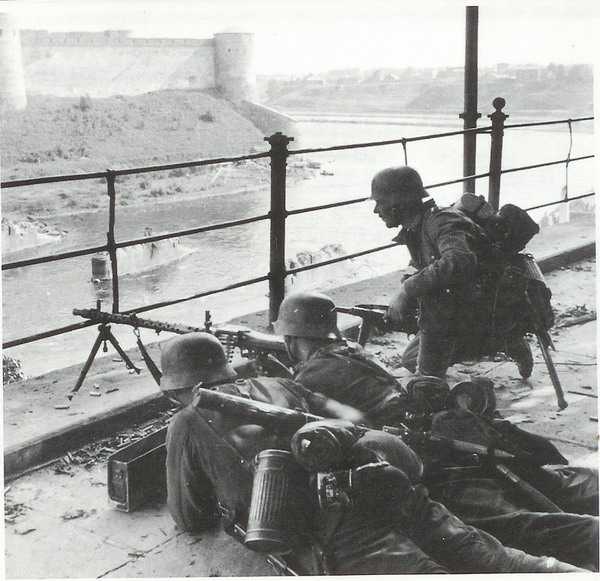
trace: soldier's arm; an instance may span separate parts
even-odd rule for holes
[[[446,287],[460,281],[471,278],[475,275],[477,264],[477,258],[470,246],[473,240],[473,233],[469,231],[469,226],[462,219],[439,215],[433,218],[428,230],[434,239],[440,256],[429,265],[406,280],[404,286],[406,292],[409,297],[417,297]]]

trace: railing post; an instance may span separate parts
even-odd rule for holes
[[[277,319],[279,308],[285,294],[285,278],[286,274],[285,261],[285,222],[287,213],[286,206],[286,172],[287,158],[289,154],[287,146],[294,138],[283,135],[280,131],[263,139],[271,145],[270,155],[271,163],[271,191],[270,224],[270,261],[269,284],[269,325]]]
[[[465,52],[464,91],[464,112],[458,116],[464,120],[464,130],[472,129],[477,127],[477,121],[482,115],[477,112],[478,92],[478,6],[466,6]],[[477,136],[475,132],[464,133],[463,142],[463,177],[471,176],[476,174],[476,144]],[[464,192],[475,193],[475,179],[464,180]]]
[[[114,171],[107,169],[107,191],[109,198],[109,222],[107,236],[107,245],[111,264],[112,280],[112,309],[113,313],[119,313],[119,292],[118,275],[117,252],[115,237],[116,203],[116,192],[115,185],[116,177]]]
[[[504,126],[504,122],[510,116],[501,111],[507,102],[502,97],[498,97],[493,100],[494,113],[488,115],[492,122],[489,175],[489,180],[488,201],[496,212],[499,208],[500,188],[502,165],[502,157]]]

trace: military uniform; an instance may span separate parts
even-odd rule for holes
[[[319,541],[327,556],[332,573],[342,574],[445,573],[455,566],[457,570],[539,572],[563,572],[580,571],[576,567],[550,559],[530,556],[520,551],[504,548],[496,539],[461,522],[440,506],[428,500],[424,491],[415,492],[409,477],[416,478],[419,461],[415,454],[398,439],[382,432],[373,431],[367,435],[364,445],[396,464],[395,482],[404,483],[401,489],[406,492],[405,502],[399,502],[393,489],[382,489],[380,495],[372,496],[370,487],[362,498],[371,503],[368,510],[350,506],[336,512],[317,510],[314,493],[308,485],[302,500],[308,529]],[[245,523],[251,498],[252,478],[250,464],[255,454],[266,448],[289,449],[289,439],[256,425],[248,425],[221,414],[189,406],[172,418],[167,437],[167,466],[168,506],[175,521],[183,530],[200,531],[215,525],[220,512],[224,512],[230,521]],[[218,385],[214,389],[285,407],[315,412],[310,403],[318,403],[319,397],[295,382],[276,378],[256,378]],[[410,508],[412,517],[401,522],[368,518],[374,501],[383,515],[387,505],[400,511]],[[410,531],[407,523],[416,519],[419,526]],[[418,544],[425,544],[435,557]]]
[[[597,471],[567,466],[545,467],[530,471],[532,483],[562,508],[571,512],[550,514],[537,509],[512,486],[488,475],[479,467],[461,468],[459,461],[451,458],[442,470],[433,458],[426,461],[424,482],[432,498],[442,503],[462,520],[492,534],[503,543],[537,555],[548,554],[584,567],[598,568],[598,518],[587,513],[598,514],[598,494]],[[356,406],[367,414],[374,427],[382,427],[390,419],[403,418],[403,413],[411,408],[397,380],[380,367],[364,363],[366,357],[344,343],[335,343],[315,351],[307,360],[297,365],[294,378],[308,388],[317,390],[348,405]],[[490,424],[506,432],[518,431],[518,436],[542,451],[554,446],[544,440],[499,420]],[[371,393],[375,402],[389,401],[391,409],[387,412],[379,405],[372,416],[368,411],[374,408],[368,404],[360,408]],[[557,461],[562,457],[556,452]],[[453,436],[462,439],[460,434]]]
[[[403,365],[413,372],[418,366],[422,374],[443,377],[448,367],[466,356],[477,357],[496,351],[504,351],[510,356],[518,355],[520,335],[512,336],[518,332],[514,304],[504,304],[495,293],[496,272],[492,271],[498,259],[488,238],[480,227],[458,210],[451,208],[439,208],[431,201],[424,204],[423,211],[415,216],[407,227],[403,228],[394,241],[407,246],[411,257],[410,263],[418,272],[405,280],[404,287],[408,297],[419,302],[419,334],[409,345],[403,355]],[[495,313],[491,322],[489,312]]]

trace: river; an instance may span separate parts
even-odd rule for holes
[[[265,222],[185,238],[180,241],[193,252],[153,271],[123,276],[120,287],[121,310],[186,296],[263,275],[268,271],[268,226]],[[106,289],[91,281],[90,256],[3,272],[3,341],[82,321],[72,315],[73,308],[91,308],[102,298],[104,310],[110,310],[110,297]],[[305,159],[320,163],[322,172],[311,179],[288,185],[288,210],[369,195],[371,177],[379,168],[405,163],[401,144],[305,155]],[[138,237],[146,226],[157,232],[174,231],[267,213],[270,191],[264,190],[200,197],[167,204],[119,208],[117,219],[117,240]],[[387,230],[372,212],[373,204],[368,202],[337,209],[288,217],[287,224],[287,257],[302,251],[318,252],[324,245],[339,244],[347,254],[388,243],[396,231]],[[415,124],[414,119],[402,125],[399,119],[376,122],[371,118],[335,119],[335,123],[300,120],[301,141],[290,144],[290,150],[395,139],[461,129],[461,121],[446,126]],[[221,323],[235,316],[268,308],[267,284],[256,284],[239,290],[144,313],[144,317],[199,326],[203,323],[205,310],[210,310],[215,321]],[[35,375],[86,360],[98,330],[91,328],[12,348],[6,353],[20,359],[25,373]],[[508,168],[566,158],[569,150],[569,132],[563,128],[506,131],[504,142],[504,167]],[[531,171],[506,174],[502,178],[502,203],[512,202],[526,207],[559,199],[567,177],[564,165]],[[426,185],[451,180],[462,174],[462,137],[408,143],[408,163],[420,170]],[[299,284],[329,287],[389,272],[407,264],[407,254],[400,247],[305,275]],[[107,224],[105,209],[56,219],[56,225],[70,233],[61,243],[36,249],[37,254],[61,252],[74,248],[103,244]],[[593,190],[592,161],[571,164],[568,172],[570,196]],[[571,157],[593,152],[593,134],[579,131],[574,136]],[[430,191],[439,204],[451,204],[461,192],[460,184]],[[477,173],[488,171],[489,136],[479,137]],[[131,328],[114,326],[113,332],[125,349],[135,345]],[[487,194],[487,180],[479,180],[477,193]],[[152,331],[143,331],[142,338],[148,342],[156,337]]]

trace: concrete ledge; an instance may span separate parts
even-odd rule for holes
[[[596,254],[596,243],[594,242],[585,244],[553,254],[537,261],[540,268],[543,273],[550,272],[571,263],[594,257]]]
[[[66,429],[62,429],[47,433],[43,437],[25,442],[18,445],[6,448],[4,452],[4,470],[5,478],[14,478],[28,469],[61,457],[69,451],[79,448],[93,441],[110,436],[120,429],[154,418],[161,412],[166,410],[172,405],[158,392],[152,396],[136,401],[107,413],[89,417]]]

